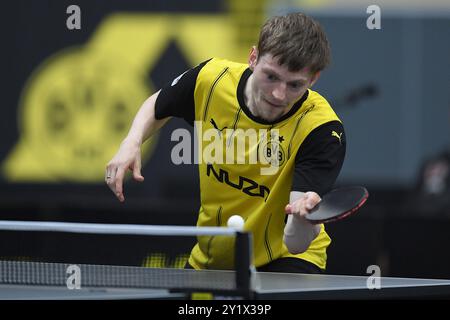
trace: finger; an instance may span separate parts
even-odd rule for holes
[[[290,213],[300,217],[304,216],[307,213],[304,206],[304,201],[295,201],[295,202],[289,205],[290,209]]]
[[[105,181],[109,188],[114,192],[114,181],[115,171],[115,167],[111,165],[108,165],[108,166],[105,173]]]
[[[289,215],[290,214],[292,214],[292,208],[290,204],[287,204],[285,207],[285,213]]]
[[[116,194],[115,185],[114,183],[110,181],[110,178],[107,183],[108,186],[113,193]]]
[[[106,183],[110,189],[115,195],[116,193],[115,188],[115,184],[113,178],[112,180],[111,175],[110,173],[106,173],[105,180]]]
[[[115,194],[119,201],[123,202],[125,199],[124,200],[123,189],[123,181],[125,173],[125,170],[122,168],[118,168],[115,176],[114,179]]]
[[[111,173],[110,175],[112,165],[108,164],[105,170],[105,182],[108,183],[109,178],[110,180],[111,175]]]
[[[317,193],[313,192],[309,192],[306,194],[305,205],[305,209],[309,211],[313,209],[321,200],[320,196]]]
[[[309,211],[307,208],[307,199],[308,198],[304,197],[300,199],[291,204],[291,212],[297,216],[300,217],[305,217],[308,213],[309,215]]]
[[[136,181],[142,182],[144,181],[144,177],[141,174],[141,161],[139,157],[138,156],[138,160],[137,158],[133,167],[133,176]]]

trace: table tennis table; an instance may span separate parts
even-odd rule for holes
[[[256,287],[252,289],[253,294],[252,299],[302,299],[327,300],[358,299],[450,299],[450,280],[424,279],[383,277],[379,278],[380,289],[369,289],[367,285],[367,277],[363,276],[295,274],[283,273],[257,272],[255,275],[257,283]],[[144,299],[174,299],[179,300],[190,299],[190,292],[186,290],[175,290],[160,288],[124,288],[102,287],[82,287],[78,289],[69,289],[63,286],[24,285],[20,284],[0,284],[0,299],[5,300],[87,300]],[[208,270],[208,276],[220,277],[230,272],[224,271],[214,271]],[[195,271],[201,276],[204,271]],[[220,299],[222,293],[214,297]]]
[[[0,299],[135,299],[191,299],[198,293],[206,293],[217,299],[321,299],[376,299],[443,298],[450,299],[450,280],[422,279],[385,277],[377,278],[380,289],[370,289],[370,282],[374,276],[361,276],[257,272],[251,263],[252,251],[252,240],[251,233],[237,231],[231,228],[211,227],[203,227],[116,225],[46,222],[2,221],[3,230],[22,231],[42,231],[76,233],[114,234],[118,232],[123,234],[172,236],[187,235],[228,235],[236,237],[235,248],[235,270],[203,270],[168,268],[155,268],[90,264],[75,264],[26,260],[20,261],[0,260]],[[77,289],[68,289],[73,287],[69,281],[78,278]]]

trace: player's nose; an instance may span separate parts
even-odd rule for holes
[[[286,96],[286,86],[284,83],[280,83],[273,89],[272,94],[275,99],[279,101],[284,101]]]

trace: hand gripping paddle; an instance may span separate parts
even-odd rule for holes
[[[346,218],[356,212],[366,201],[369,195],[369,194],[366,188],[361,186],[352,186],[348,187],[343,187],[335,189],[324,195],[320,203],[313,208],[309,214],[304,217],[312,224],[327,223]]]

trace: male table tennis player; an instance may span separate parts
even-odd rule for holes
[[[254,253],[254,264],[258,271],[316,273],[324,272],[326,265],[326,250],[331,241],[322,224],[314,225],[303,219],[320,200],[320,196],[331,189],[342,167],[346,146],[343,125],[325,98],[311,89],[330,60],[329,43],[321,26],[311,18],[301,13],[292,13],[284,16],[272,17],[263,25],[257,46],[252,47],[247,65],[217,58],[212,58],[187,71],[147,99],[140,108],[127,135],[116,154],[107,166],[105,181],[120,201],[124,201],[123,181],[126,170],[132,170],[134,179],[144,181],[141,172],[141,144],[160,128],[172,117],[180,117],[192,124],[201,124],[203,132],[209,129],[217,130],[219,135],[226,130],[264,130],[270,137],[273,128],[278,134],[267,139],[272,143],[263,145],[259,140],[257,148],[264,148],[263,153],[277,153],[277,173],[262,175],[260,164],[236,164],[201,162],[199,166],[201,203],[197,226],[225,226],[229,217],[238,213],[245,219],[245,229],[253,233]],[[219,236],[201,236],[191,252],[187,266],[197,269],[232,269],[234,261],[232,238]]]

